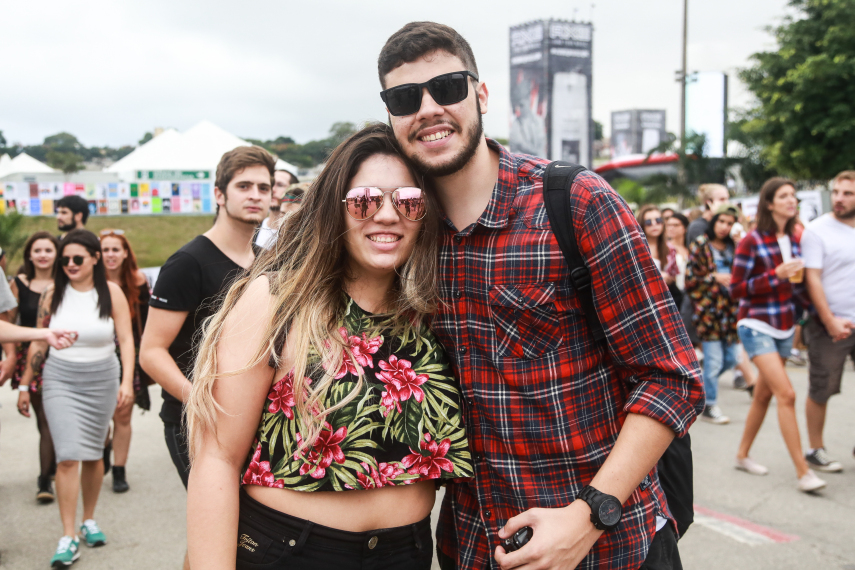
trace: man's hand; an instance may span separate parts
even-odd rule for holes
[[[776,267],[775,273],[778,278],[782,280],[786,280],[795,275],[804,268],[804,261],[801,259],[794,259],[792,260],[781,264]]]
[[[567,507],[551,509],[533,508],[510,519],[499,533],[501,539],[508,538],[520,529],[527,526],[533,529],[532,540],[516,552],[506,553],[501,545],[495,549],[494,558],[503,570],[508,570],[522,566],[527,570],[563,569],[570,570],[576,568],[579,563],[589,552],[603,532],[596,529],[590,519],[591,512],[588,504],[580,500],[576,500]]]
[[[53,348],[59,350],[70,347],[76,341],[78,336],[77,332],[58,329],[45,329],[45,335],[43,339]]]
[[[834,342],[842,340],[849,337],[855,328],[855,323],[845,318],[833,316],[828,323],[824,323],[828,333]]]
[[[6,381],[13,377],[15,370],[16,360],[8,357],[0,362],[0,386],[4,385]]]

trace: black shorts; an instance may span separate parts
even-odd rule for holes
[[[164,422],[164,437],[172,460],[186,490],[187,487],[190,469],[189,449],[186,434],[181,424]]]
[[[294,569],[339,570],[370,568],[381,570],[430,570],[433,548],[429,516],[418,523],[399,527],[362,532],[348,532],[320,525],[279,512],[252,499],[245,491],[241,489],[238,534],[236,538],[237,558],[236,570]]]

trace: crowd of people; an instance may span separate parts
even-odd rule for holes
[[[39,434],[37,502],[57,501],[63,531],[50,566],[67,567],[80,557],[80,543],[101,547],[108,539],[94,517],[103,477],[111,472],[113,492],[128,492],[132,405],[150,409],[149,385],[161,386],[165,447],[187,492],[188,548],[184,568],[430,568],[435,553],[430,518],[439,485],[447,486],[436,535],[436,554],[442,569],[534,567],[681,569],[677,542],[693,519],[690,428],[697,417],[720,426],[729,422],[717,403],[720,377],[729,370],[752,399],[734,466],[756,476],[769,472],[750,452],[772,398],[801,491],[814,492],[827,485],[813,471],[838,472],[843,466],[825,450],[822,436],[828,398],[839,392],[844,361],[855,354],[855,305],[845,289],[855,276],[855,171],[842,172],[833,182],[833,211],[804,227],[799,224],[795,181],[774,177],[761,188],[756,218],[748,221],[720,184],[701,186],[702,211],[691,215],[649,204],[633,211],[598,175],[581,170],[570,183],[568,220],[581,266],[573,267],[551,228],[544,201],[548,160],[510,152],[482,132],[489,97],[468,42],[447,25],[415,21],[390,36],[378,58],[378,74],[390,124],[369,124],[340,144],[311,186],[276,168],[275,158],[257,146],[238,147],[222,156],[215,178],[216,215],[212,228],[175,251],[149,284],[123,230],[86,231],[88,208],[82,197],[57,201],[58,236],[39,231],[25,242],[23,265],[10,282],[0,278],[2,381],[12,378],[21,415],[34,415]],[[810,386],[806,408],[809,448],[804,454],[798,430],[795,393],[787,371],[797,324],[806,317]],[[82,493],[83,521],[77,526],[77,503]]]

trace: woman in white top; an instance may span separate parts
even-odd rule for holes
[[[58,259],[61,270],[55,271],[54,284],[46,290],[40,302],[37,326],[44,327],[49,320],[51,328],[74,328],[78,333],[77,341],[71,348],[49,353],[43,371],[43,405],[53,438],[57,459],[56,486],[64,534],[51,561],[53,567],[67,566],[79,557],[79,540],[75,531],[75,521],[78,494],[82,488],[84,521],[79,530],[89,546],[102,546],[107,540],[93,518],[104,474],[103,463],[103,444],[115,406],[133,398],[134,347],[128,303],[120,287],[107,281],[99,239],[87,230],[75,230],[68,233],[60,244]],[[45,343],[33,342],[30,346],[28,359],[31,370],[38,370],[45,357]],[[115,353],[114,337],[118,337],[122,363],[121,387],[119,383],[119,363]]]

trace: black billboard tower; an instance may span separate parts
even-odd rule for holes
[[[526,23],[510,28],[510,70],[511,116],[510,145],[512,152],[531,154],[553,160],[564,160],[587,166],[591,166],[593,145],[592,101],[592,24],[551,19]]]

